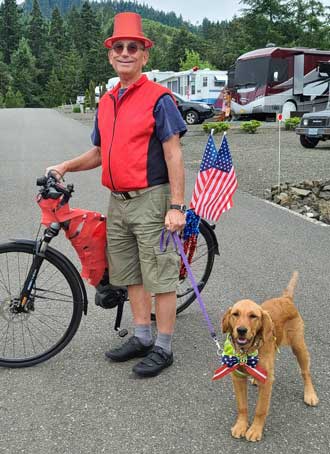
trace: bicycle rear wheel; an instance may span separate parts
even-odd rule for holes
[[[25,312],[18,312],[13,309],[19,300],[21,290],[33,260],[34,252],[34,243],[12,243],[0,244],[0,366],[10,367],[14,368],[32,366],[47,360],[61,351],[71,340],[78,328],[81,320],[83,308],[83,296],[81,287],[69,264],[64,260],[52,248],[48,248],[31,293],[30,299]]]
[[[209,229],[202,221],[199,226],[200,232],[197,239],[197,244],[191,265],[190,263],[192,272],[198,286],[199,292],[202,292],[210,276],[212,269],[217,246]],[[183,279],[180,279],[177,289],[177,305],[176,314],[180,313],[192,304],[192,302],[197,298],[188,276]],[[153,307],[153,312],[151,315],[152,320],[155,320],[155,312]]]

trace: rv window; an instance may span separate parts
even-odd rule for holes
[[[255,58],[243,60],[238,60],[236,64],[235,71],[235,80],[234,84],[239,87],[250,86],[261,86],[266,84],[269,70],[270,58],[268,57],[258,57],[260,58]]]
[[[208,83],[208,78],[207,77],[203,77],[203,87],[207,87]]]
[[[281,83],[287,80],[288,80],[288,60],[281,58],[272,58],[271,61],[270,65],[270,69],[269,82],[272,83]]]

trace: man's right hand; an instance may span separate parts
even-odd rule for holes
[[[67,170],[66,166],[66,162],[65,162],[52,166],[46,168],[45,175],[48,176],[50,172],[51,173],[52,173],[57,180],[63,179],[64,176]]]

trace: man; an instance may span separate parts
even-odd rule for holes
[[[176,288],[179,272],[179,259],[175,250],[170,248],[163,254],[159,249],[160,232],[164,226],[172,232],[181,230],[185,226],[184,185],[184,168],[179,139],[187,130],[169,90],[149,80],[141,73],[148,60],[149,49],[154,44],[143,34],[141,17],[134,13],[121,13],[115,16],[113,35],[103,43],[109,50],[108,57],[120,80],[116,86],[101,98],[92,135],[94,147],[79,157],[51,168],[63,175],[68,172],[92,169],[102,165],[102,184],[111,190],[107,227],[108,231],[108,250],[110,282],[114,285],[127,285],[135,329],[134,335],[119,348],[105,353],[108,359],[119,362],[138,357],[146,357],[132,368],[135,373],[143,377],[154,376],[173,363],[172,343],[176,314]],[[150,322],[151,308],[151,294],[155,295],[156,305],[157,337],[154,345]]]

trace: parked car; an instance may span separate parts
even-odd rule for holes
[[[300,135],[300,142],[303,147],[308,148],[313,148],[321,141],[330,140],[330,108],[325,110],[311,113],[304,114],[302,118],[299,126],[295,130],[298,135]]]
[[[201,103],[196,101],[185,101],[181,96],[176,93],[173,93],[177,103],[179,111],[180,111],[186,123],[189,125],[202,123],[205,120],[213,116],[214,114],[214,109],[210,106],[205,103]]]

